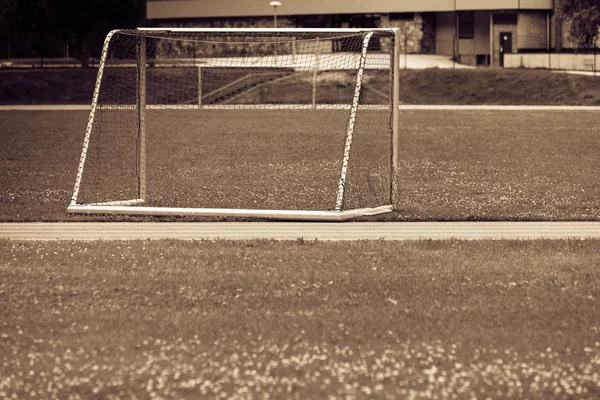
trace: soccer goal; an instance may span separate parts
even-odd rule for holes
[[[251,217],[290,220],[322,220],[337,221],[393,211],[396,181],[398,134],[398,38],[396,29],[227,29],[145,28],[111,31],[105,40],[74,188],[68,212],[78,214],[117,214],[171,216]]]

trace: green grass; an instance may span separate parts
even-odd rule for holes
[[[600,220],[600,173],[597,161],[600,145],[598,138],[597,112],[521,111],[402,111],[398,213],[386,216],[385,220]],[[0,221],[47,221],[106,220],[105,217],[68,217],[66,210],[72,192],[87,120],[87,112],[31,112],[0,112],[3,145],[0,150],[0,187]],[[243,204],[256,194],[273,195],[267,188],[258,190],[249,178],[268,168],[291,178],[285,184],[297,185],[293,191],[276,194],[290,197],[289,201],[325,201],[319,191],[325,184],[314,185],[314,179],[322,179],[323,168],[315,154],[292,164],[276,150],[285,150],[290,142],[263,140],[255,145],[264,155],[259,161],[267,164],[249,169],[238,163],[223,165],[223,154],[213,140],[199,144],[204,150],[202,158],[194,163],[175,161],[187,154],[176,150],[189,148],[185,141],[178,148],[171,133],[169,141],[153,149],[161,155],[164,168],[154,168],[151,173],[158,178],[157,185],[168,187],[177,179],[200,173],[204,192],[200,198],[218,202],[228,192],[227,201],[234,196]],[[163,199],[166,203],[197,198],[192,189],[199,186],[185,184],[166,192],[177,198]],[[302,127],[302,119],[293,120],[285,113],[279,123]],[[155,125],[168,131],[175,122],[164,117]],[[170,164],[179,165],[175,174],[164,174]],[[183,126],[183,132],[197,132],[192,124]],[[247,190],[230,190],[252,184]],[[260,149],[260,142],[269,148],[267,152]],[[233,118],[228,124],[241,122]],[[209,167],[198,168],[200,162]],[[226,190],[219,193],[219,185]],[[229,178],[233,183],[225,184]]]
[[[528,105],[600,105],[600,81],[598,77],[557,73],[544,70],[513,70],[491,69],[458,70],[444,69],[428,69],[424,70],[401,70],[400,96],[403,103],[410,104],[505,104]],[[60,69],[58,70],[8,70],[0,71],[0,104],[90,104],[97,71],[93,69]],[[169,101],[173,88],[167,75],[163,80],[168,84],[152,87],[150,95],[158,101]],[[273,85],[272,90],[280,89],[280,93],[269,93],[270,97],[288,98],[290,88],[300,91],[301,86]],[[181,88],[178,97],[188,96],[190,101],[194,99],[195,89],[193,85],[187,88]],[[380,102],[381,98],[367,90],[365,94],[367,102]],[[325,101],[330,91],[345,91],[332,83],[326,87],[325,94]],[[305,99],[310,99],[310,86]],[[215,89],[211,87],[205,87],[208,92]],[[135,81],[131,76],[130,83],[134,85]],[[169,75],[174,72],[163,73]]]
[[[600,105],[600,77],[575,75],[544,70],[507,69],[448,70],[436,69],[408,70],[401,77],[401,95],[403,103],[412,104],[457,104],[476,105],[481,104],[520,105]]]
[[[575,112],[541,111],[531,112],[469,111],[412,111],[401,113],[400,176],[400,195],[398,206],[403,218],[421,220],[598,220],[600,216],[600,171],[597,166],[600,141],[597,123],[599,112]]]
[[[29,70],[0,70],[0,104],[91,104],[97,73],[97,69],[81,69],[70,68],[68,69],[42,70],[35,69]]]
[[[227,397],[324,398],[329,396],[359,398],[393,398],[592,399],[600,397],[600,294],[598,241],[485,241],[469,242],[455,241],[322,243],[298,241],[294,242],[152,241],[114,242],[0,242],[0,397],[66,398],[69,394],[86,398],[146,398],[155,396],[169,398]]]

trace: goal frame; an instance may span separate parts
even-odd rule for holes
[[[369,216],[395,211],[394,203],[398,186],[396,181],[399,161],[398,151],[399,139],[399,114],[400,30],[396,28],[271,28],[137,28],[138,31],[164,33],[168,32],[205,33],[250,32],[269,33],[353,33],[368,32],[364,39],[359,66],[357,73],[354,97],[351,105],[342,165],[335,204],[335,209],[326,211],[308,210],[233,209],[225,208],[143,207],[146,197],[146,122],[145,113],[148,108],[146,97],[146,72],[147,68],[146,51],[146,39],[142,35],[137,45],[137,74],[136,107],[139,123],[138,166],[139,172],[138,195],[136,199],[87,204],[78,204],[77,201],[98,102],[109,47],[113,36],[123,30],[118,29],[109,32],[104,41],[96,82],[74,189],[67,212],[73,214],[108,214],[131,215],[221,217],[260,218],[279,220],[306,221],[345,221],[362,216]],[[391,146],[391,171],[390,204],[376,207],[342,210],[343,203],[345,179],[348,167],[348,160],[358,105],[367,50],[370,38],[376,32],[389,33],[392,40],[390,67],[392,89],[390,102],[392,131]]]

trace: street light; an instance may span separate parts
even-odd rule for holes
[[[282,3],[279,1],[272,1],[268,4],[274,8],[274,28],[277,28],[277,7],[282,6]]]

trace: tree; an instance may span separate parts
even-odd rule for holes
[[[75,44],[80,50],[79,55],[83,67],[88,66],[88,59],[98,47],[108,32],[113,29],[124,28],[133,28],[137,26],[141,13],[140,7],[145,3],[138,0],[48,0],[55,25],[55,34],[60,35],[63,39]]]
[[[566,21],[570,22],[570,34],[580,47],[594,47],[599,34],[600,24],[600,0],[559,0],[557,3],[557,15],[560,21]]]
[[[74,54],[79,57],[84,67],[88,65],[89,56],[98,55],[104,38],[110,30],[121,28],[133,28],[144,22],[145,0],[0,0],[0,38],[2,38],[2,47],[6,42],[6,51],[0,50],[0,54],[11,55],[11,48],[18,49],[22,56],[36,55],[41,57],[54,56],[62,53],[62,44],[68,43]]]
[[[3,35],[6,41],[6,50],[0,53],[0,57],[4,55],[7,59],[11,57],[11,20],[13,20],[15,15],[16,5],[16,0],[0,0],[0,26],[5,27],[4,31],[0,32],[0,35]]]

